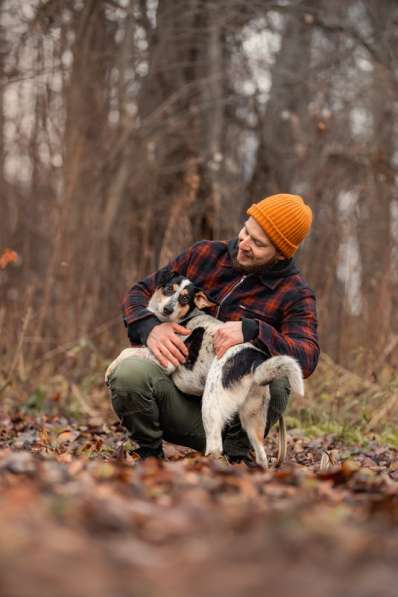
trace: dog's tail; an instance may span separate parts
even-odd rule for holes
[[[304,396],[304,386],[302,370],[296,360],[291,357],[283,355],[284,356],[276,356],[266,360],[257,367],[254,372],[254,381],[260,385],[267,385],[272,381],[283,377],[287,377],[289,381],[291,392],[300,396]]]

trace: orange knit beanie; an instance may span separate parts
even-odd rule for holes
[[[247,214],[253,217],[261,227],[274,245],[285,257],[290,258],[296,251],[300,243],[308,233],[310,229],[312,221],[312,212],[310,207],[304,203],[301,196],[289,194],[277,194],[265,198],[258,203],[254,204],[247,210]]]

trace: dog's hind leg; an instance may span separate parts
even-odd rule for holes
[[[240,395],[224,388],[221,382],[221,368],[218,361],[214,360],[210,368],[202,400],[202,418],[206,436],[206,455],[213,454],[221,454],[223,450],[222,441],[222,432],[225,425],[237,413],[241,403]]]
[[[266,421],[266,415],[265,400],[264,396],[256,396],[254,397],[248,397],[239,410],[239,414],[242,426],[246,433],[255,452],[256,463],[264,468],[268,468],[268,460],[264,445],[264,436]]]

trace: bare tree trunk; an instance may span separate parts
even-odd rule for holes
[[[6,79],[4,75],[4,61],[7,49],[6,47],[5,32],[3,24],[3,3],[0,3],[0,192],[5,193],[5,179],[4,175],[5,159],[4,132],[4,126],[5,122],[4,115],[4,101],[5,83]],[[3,226],[0,226],[0,235],[4,235],[4,237],[0,236],[0,249],[9,239],[5,237],[10,228],[9,199],[7,196],[3,196],[0,202],[0,221],[3,222]]]
[[[88,0],[76,21],[76,38],[73,50],[74,59],[67,92],[64,164],[64,193],[53,260],[54,276],[62,291],[58,298],[58,311],[56,319],[62,322],[64,338],[70,339],[86,332],[97,321],[100,280],[103,270],[103,248],[102,221],[104,210],[104,169],[102,156],[108,145],[107,132],[108,104],[106,79],[107,73],[107,57],[109,50],[107,24],[105,18],[105,4],[96,0]]]
[[[146,191],[147,206],[153,206],[151,216],[147,222],[148,234],[156,260],[178,252],[193,241],[194,237],[213,238],[219,236],[221,199],[220,180],[220,163],[222,159],[223,103],[223,47],[221,10],[210,0],[203,1],[193,0],[184,3],[166,0],[158,4],[156,35],[153,36],[149,62],[149,72],[140,94],[140,117],[143,123],[143,141],[147,157],[147,166],[151,182]],[[181,225],[185,234],[170,234],[171,229],[180,230]],[[193,177],[195,183],[187,183]],[[174,210],[174,204],[181,206]]]
[[[370,165],[361,197],[360,226],[360,239],[362,266],[362,293],[364,305],[365,334],[363,338],[372,348],[368,364],[371,368],[374,358],[374,352],[382,352],[390,340],[393,333],[393,263],[392,259],[393,243],[391,222],[395,180],[392,162],[396,149],[394,141],[394,122],[396,117],[394,109],[395,89],[396,82],[391,61],[391,49],[394,43],[394,30],[390,26],[386,29],[385,24],[392,22],[397,10],[393,3],[384,1],[368,7],[368,12],[375,39],[379,39],[378,50],[382,62],[374,63],[372,87],[370,95],[373,123],[373,140],[370,145]]]
[[[223,217],[222,206],[224,200],[222,185],[224,150],[223,146],[225,122],[224,108],[226,92],[225,87],[225,43],[223,31],[223,6],[208,2],[203,8],[203,17],[206,29],[207,40],[202,46],[199,74],[205,83],[201,88],[202,116],[201,122],[203,155],[201,171],[202,175],[200,194],[201,200],[198,222],[196,229],[198,236],[206,238],[220,238],[221,234]]]
[[[281,40],[281,45],[272,69],[271,77],[272,83],[268,101],[263,117],[259,112],[259,142],[254,172],[248,188],[248,203],[259,200],[264,196],[280,192],[293,192],[292,186],[305,144],[301,137],[306,129],[308,117],[308,104],[310,100],[310,89],[308,84],[309,74],[311,43],[313,30],[305,20],[301,12],[287,17]],[[299,2],[309,11],[315,2]]]

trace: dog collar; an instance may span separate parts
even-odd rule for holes
[[[204,312],[196,307],[195,307],[186,317],[179,321],[179,324],[183,324],[189,321],[194,318],[204,314]]]

